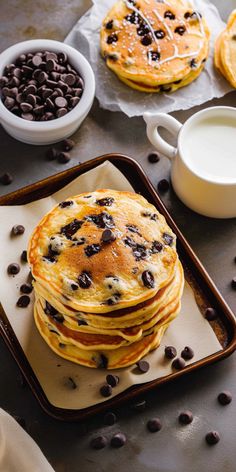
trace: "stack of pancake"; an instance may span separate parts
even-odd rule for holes
[[[236,10],[233,10],[229,17],[226,27],[221,33],[218,37],[215,44],[215,52],[214,59],[216,67],[234,88],[236,88]]]
[[[199,12],[194,10],[189,1],[183,0],[118,0],[109,12],[103,22],[101,30],[101,51],[107,65],[118,77],[122,81],[129,86],[137,90],[147,92],[172,92],[190,83],[199,76],[203,68],[209,52],[209,31],[205,20]]]
[[[119,368],[134,364],[146,354],[158,346],[167,327],[179,312],[184,280],[183,271],[176,250],[176,238],[161,214],[139,194],[101,189],[91,193],[84,193],[64,201],[55,207],[39,222],[30,239],[28,250],[28,259],[34,279],[35,297],[34,315],[37,327],[48,345],[59,355],[79,364],[91,367]]]

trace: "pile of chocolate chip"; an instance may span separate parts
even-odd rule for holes
[[[22,54],[16,58],[15,63],[10,64],[5,67],[3,75],[0,79],[0,88],[1,98],[6,108],[17,116],[29,121],[47,121],[62,117],[74,108],[79,102],[83,93],[84,83],[82,78],[69,62],[66,54],[63,51],[58,53],[46,51],[40,51],[34,53]]]

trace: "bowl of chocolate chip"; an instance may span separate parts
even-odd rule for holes
[[[95,79],[91,66],[80,52],[66,44],[52,40],[37,39],[21,42],[10,47],[0,54],[0,121],[5,130],[13,137],[23,142],[38,145],[54,143],[70,136],[76,131],[89,112],[93,102],[95,93]]]

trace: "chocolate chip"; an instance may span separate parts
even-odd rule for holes
[[[7,96],[4,102],[5,107],[9,110],[10,110],[14,107],[15,103],[15,102],[14,98],[8,97]]]
[[[105,384],[100,388],[100,392],[103,397],[108,397],[112,395],[112,389],[111,385],[107,384]]]
[[[71,150],[75,146],[75,142],[71,139],[66,139],[61,142],[61,145],[64,151],[66,151],[66,152]]]
[[[89,245],[85,247],[84,251],[87,257],[90,257],[98,253],[99,251],[100,253],[101,248],[100,244],[91,244],[93,245]]]
[[[118,37],[117,34],[114,33],[110,34],[107,38],[107,44],[111,44],[116,42],[118,41]]]
[[[181,357],[186,360],[189,360],[193,358],[194,356],[194,352],[192,348],[187,346],[182,350],[181,355]]]
[[[159,418],[156,417],[149,420],[148,419],[147,425],[147,429],[151,432],[153,433],[154,432],[160,431],[162,427],[162,424]]]
[[[22,118],[28,121],[33,121],[34,119],[34,118],[33,114],[29,113],[22,113],[21,115],[21,119]]]
[[[127,15],[125,18],[127,21],[133,24],[138,24],[142,21],[138,14],[136,12],[132,12],[132,13]]]
[[[190,60],[190,64],[189,62],[191,68],[193,68],[193,69],[197,67],[197,63],[196,58],[195,60],[194,58]]]
[[[13,179],[12,175],[9,173],[5,173],[1,175],[0,178],[0,182],[4,185],[8,185],[12,183]]]
[[[126,227],[130,232],[138,234],[141,236],[139,232],[139,230],[137,226],[133,224],[126,224]]]
[[[104,417],[103,422],[106,425],[110,425],[110,426],[116,423],[117,419],[116,415],[115,414],[111,412],[107,412]]]
[[[73,201],[69,200],[65,201],[64,201],[60,203],[59,202],[59,207],[62,208],[66,208],[71,206],[72,204],[73,206]]]
[[[112,205],[114,202],[114,198],[110,197],[106,197],[101,199],[96,200],[96,204],[100,206],[112,206]]]
[[[155,254],[161,252],[163,248],[163,245],[158,241],[153,241],[150,252],[153,254]]]
[[[25,250],[23,250],[21,254],[21,261],[23,262],[27,262],[27,251]]]
[[[160,158],[158,154],[156,153],[150,153],[148,156],[148,161],[151,163],[156,163],[160,161]]]
[[[117,293],[114,293],[112,297],[106,300],[105,304],[109,305],[110,306],[114,305],[118,302],[119,302],[121,295],[119,292],[115,292]]]
[[[159,191],[161,192],[165,192],[169,190],[169,182],[165,179],[163,179],[158,182],[158,186],[157,186]]]
[[[18,235],[22,235],[25,231],[25,227],[22,225],[15,225],[12,227],[11,234],[15,236]]]
[[[150,288],[154,288],[155,284],[154,276],[153,275],[151,271],[145,270],[142,274],[142,280],[145,287]]]
[[[80,319],[77,321],[78,325],[79,326],[86,326],[89,324],[84,320]]]
[[[22,284],[20,288],[20,292],[24,293],[25,294],[30,294],[32,292],[33,288],[32,284],[30,283],[25,283],[23,284]]]
[[[234,277],[231,282],[231,286],[235,291],[236,287],[236,277]]]
[[[112,216],[105,212],[101,212],[103,213],[92,215],[90,215],[86,217],[86,220],[89,221],[93,222],[98,228],[106,228],[110,229],[114,227],[115,226],[114,221]]]
[[[58,56],[58,62],[61,64],[65,64],[67,61],[67,56],[65,52],[59,52],[57,58]]]
[[[184,359],[180,358],[176,358],[172,363],[172,367],[177,370],[181,370],[185,367],[185,363]]]
[[[193,420],[193,415],[191,411],[187,410],[184,411],[180,413],[178,418],[180,423],[184,425],[190,424]]]
[[[150,34],[146,34],[146,35],[142,37],[141,42],[144,46],[149,46],[152,42],[152,38]]]
[[[136,364],[138,368],[140,371],[140,372],[144,373],[148,372],[149,368],[150,368],[150,364],[146,361],[145,360],[141,360],[136,363]]]
[[[7,271],[9,275],[15,275],[19,273],[20,271],[20,267],[18,263],[12,263],[8,265]]]
[[[161,39],[165,37],[165,33],[162,29],[158,29],[160,30],[156,30],[155,33],[154,31],[156,38]]]
[[[141,412],[145,410],[146,406],[146,400],[141,400],[135,403],[131,406],[132,409],[138,412]]]
[[[21,110],[25,113],[28,113],[32,111],[33,107],[30,103],[22,102],[20,105]]]
[[[78,281],[80,288],[85,289],[89,288],[90,287],[92,283],[91,274],[89,272],[84,271],[82,271],[78,278]]]
[[[111,20],[107,22],[105,26],[106,29],[111,30],[113,27],[113,20]]]
[[[110,443],[111,447],[118,448],[124,446],[127,440],[125,434],[121,433],[116,433],[111,439]]]
[[[220,436],[218,432],[216,431],[211,431],[206,434],[205,439],[208,445],[214,445],[218,443],[220,439]]]
[[[232,398],[232,394],[228,391],[223,391],[218,395],[217,399],[218,397],[218,402],[222,405],[224,406],[229,404],[230,402],[231,404]]]
[[[185,11],[184,18],[187,19],[191,16],[191,14],[188,10],[186,13]]]
[[[137,33],[139,36],[143,36],[150,33],[150,30],[147,24],[142,23],[137,29]]]
[[[56,113],[57,118],[61,118],[62,117],[69,112],[68,111],[66,108],[61,108],[57,110]],[[63,162],[61,161],[59,161],[63,163],[65,162],[64,159],[65,158],[62,158],[63,160]],[[67,160],[68,158],[68,154],[66,158]],[[65,161],[68,162],[68,160]]]
[[[174,20],[175,18],[174,12],[173,14],[170,10],[169,10],[167,10],[164,14],[164,18],[169,18],[167,19]]]
[[[170,246],[172,245],[174,240],[173,236],[168,233],[163,233],[162,237],[165,243]]]
[[[61,228],[60,233],[65,235],[67,239],[71,239],[74,234],[80,229],[83,223],[83,221],[75,219],[68,224]]]
[[[24,295],[20,296],[16,304],[17,306],[21,308],[25,308],[29,305],[30,301],[30,297],[27,295]]]
[[[113,242],[116,238],[114,234],[110,229],[107,229],[103,231],[101,239],[102,239],[102,242],[107,243],[109,243]]]
[[[135,245],[136,246],[132,247],[133,256],[134,256],[136,261],[143,260],[147,257],[148,253],[147,254],[147,250],[145,246],[141,244],[135,243]],[[126,241],[128,238],[127,236]]]
[[[106,376],[106,380],[109,385],[111,385],[111,387],[116,387],[118,385],[119,381],[119,377],[117,375],[109,374]]]
[[[210,307],[208,307],[205,311],[204,315],[205,317],[208,321],[212,321],[216,319],[217,317],[217,312],[214,308]]]
[[[150,57],[152,61],[157,61],[159,60],[161,56],[160,52],[156,51],[149,51],[148,53],[148,57]],[[156,162],[158,161],[154,161],[152,162]]]
[[[64,108],[68,105],[67,100],[63,97],[57,97],[55,100],[55,105],[59,108]]]
[[[90,443],[90,446],[94,449],[98,450],[102,449],[107,446],[108,442],[106,437],[104,435],[100,435],[93,438]]]
[[[185,26],[179,26],[175,28],[174,32],[182,36],[185,32],[186,30]]]
[[[45,314],[50,316],[53,317],[57,315],[58,313],[58,312],[50,303],[46,301],[45,303],[45,307],[44,310]]]
[[[38,55],[34,55],[36,56],[33,56],[32,60],[32,64],[36,67],[38,67],[42,62],[42,57]]]
[[[165,357],[168,359],[172,359],[176,357],[177,353],[177,351],[175,347],[171,346],[166,346],[165,349]]]

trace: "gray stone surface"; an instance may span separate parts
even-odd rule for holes
[[[235,438],[236,434],[236,367],[235,354],[230,358],[146,395],[147,409],[142,413],[134,413],[128,405],[117,411],[119,422],[112,427],[103,427],[101,416],[79,424],[61,423],[48,417],[41,409],[29,389],[20,387],[19,371],[3,341],[0,339],[0,376],[1,380],[0,397],[0,406],[15,415],[23,416],[26,420],[29,432],[39,445],[57,472],[78,472],[107,471],[111,469],[115,472],[133,471],[138,472],[198,472],[202,471],[217,472],[234,472],[236,460]],[[146,138],[144,124],[141,118],[130,119],[119,113],[112,113],[99,109],[96,100],[90,114],[75,135],[76,146],[72,153],[73,158],[68,167],[108,152],[120,152],[130,155],[140,162],[155,186],[160,179],[169,175],[169,162],[163,157],[159,163],[151,165],[147,160],[147,155],[152,149]],[[236,311],[236,292],[231,289],[230,282],[236,271],[234,260],[236,253],[236,219],[223,221],[205,218],[191,212],[170,191],[163,199],[183,233],[201,260],[232,309]],[[30,38],[47,37],[62,40],[77,19],[90,5],[90,1],[70,0],[52,0],[35,2],[28,0],[9,0],[1,3],[1,50],[17,41]],[[45,160],[46,147],[33,147],[15,141],[0,128],[0,172],[9,171],[15,176],[14,182],[8,187],[0,187],[1,195],[64,169],[66,166]],[[124,431],[128,438],[127,444],[122,450],[114,450],[109,447],[101,451],[92,451],[89,447],[89,441],[97,433],[103,433],[110,437],[114,431]],[[235,399],[229,406],[220,407],[215,399],[222,389],[231,389]],[[146,421],[152,416],[160,416],[164,428],[158,433],[152,434],[146,431]],[[204,443],[204,435],[211,429],[219,430],[222,439],[217,446],[211,448]],[[177,419],[178,413],[185,408],[193,410],[194,420],[190,426],[179,426]],[[222,99],[215,100],[213,104],[236,105],[235,93],[233,92]],[[222,2],[215,0],[226,16],[235,5],[236,1]],[[183,123],[196,109],[173,114]]]

